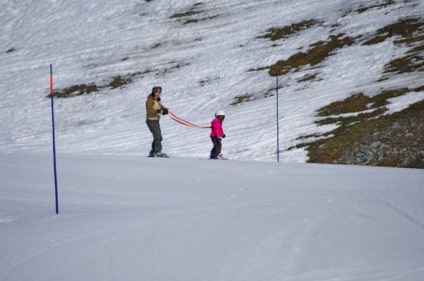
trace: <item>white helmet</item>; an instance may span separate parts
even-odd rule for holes
[[[215,117],[220,116],[225,116],[225,112],[222,110],[218,110],[217,112],[216,110]]]

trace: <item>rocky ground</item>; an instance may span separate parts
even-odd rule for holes
[[[420,102],[403,111],[390,116],[381,117],[374,121],[375,125],[371,130],[369,134],[364,135],[359,142],[355,142],[345,149],[342,154],[335,162],[338,163],[364,165],[386,166],[416,168],[424,168],[424,102]]]

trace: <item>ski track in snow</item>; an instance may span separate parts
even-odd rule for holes
[[[392,208],[392,210],[408,222],[412,224],[422,231],[424,235],[424,223],[421,221],[416,217],[412,215],[398,207],[389,202],[386,203]]]

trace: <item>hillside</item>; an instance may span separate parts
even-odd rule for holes
[[[55,85],[58,149],[60,153],[147,155],[151,137],[144,123],[145,116],[144,101],[153,85],[162,85],[164,104],[180,117],[201,125],[209,124],[216,109],[222,109],[226,112],[224,154],[233,159],[245,160],[276,161],[276,75],[279,76],[279,112],[281,161],[359,164],[423,168],[423,84],[424,4],[417,0],[347,1],[271,1],[167,1],[163,0],[137,1],[96,0],[91,2],[55,0],[34,4],[30,1],[6,2],[0,13],[3,23],[0,27],[1,94],[0,109],[0,152],[26,151],[43,153],[50,151],[49,141],[51,137],[49,87],[49,64],[53,64]],[[211,146],[207,130],[190,129],[165,118],[162,122],[165,151],[170,155],[182,157],[206,156]]]
[[[424,170],[352,166],[363,165],[423,168],[424,38],[424,2],[419,0],[331,0],[263,0],[259,1],[189,0],[57,0],[37,1],[22,0],[2,2],[0,35],[0,281],[7,281],[200,281],[369,281],[422,281],[424,277]],[[161,120],[164,150],[171,158],[147,158],[152,137],[145,123],[145,101],[152,87],[161,84],[163,102],[173,113],[195,124],[209,125],[217,109],[225,110],[223,152],[231,161],[207,160],[211,145],[208,130],[185,127],[166,116]],[[51,100],[49,96],[49,64],[54,72],[59,214],[55,214],[55,195],[52,159]],[[275,163],[277,154],[276,90],[279,97],[280,163]]]

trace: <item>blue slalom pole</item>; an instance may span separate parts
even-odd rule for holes
[[[56,152],[55,135],[55,131],[54,104],[54,98],[53,81],[53,77],[52,64],[50,64],[50,91],[51,103],[52,123],[52,132],[53,152],[53,160],[54,172],[55,192],[55,196],[56,214],[60,213],[59,212],[58,197],[57,171],[56,164]]]
[[[277,162],[280,162],[280,147],[279,142],[280,144],[279,137],[279,101],[278,84],[278,75],[276,75],[276,116],[277,134]]]

